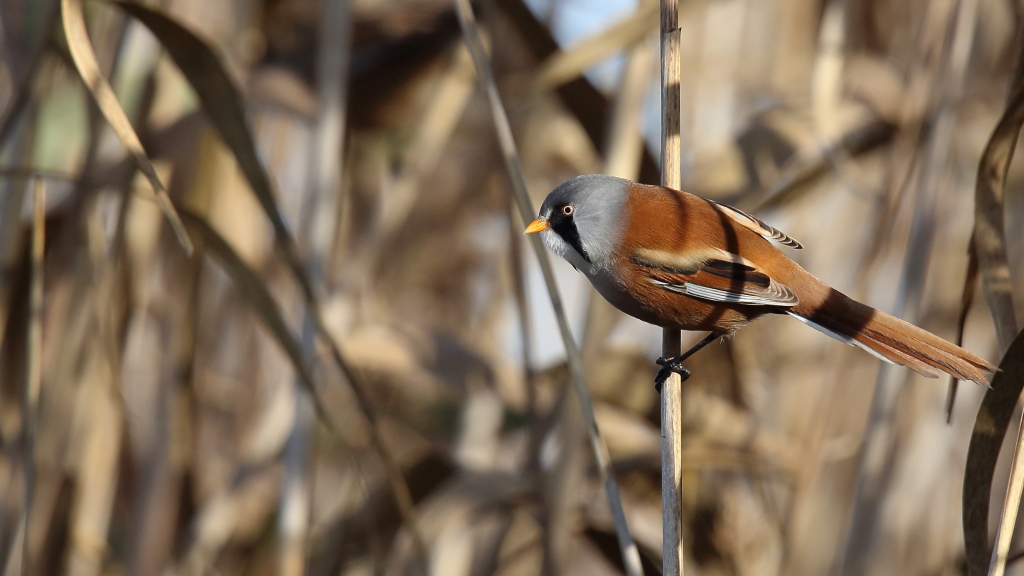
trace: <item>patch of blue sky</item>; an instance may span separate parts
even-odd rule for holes
[[[567,48],[610,27],[633,13],[637,7],[637,0],[524,0],[529,8],[543,20],[548,21],[554,38],[563,48]],[[607,93],[614,89],[624,65],[624,57],[621,53],[611,57],[587,71],[585,75],[596,87]]]
[[[550,25],[553,37],[563,48],[567,48],[612,26],[628,16],[637,9],[638,0],[524,0],[528,7],[542,20]],[[660,158],[660,91],[658,78],[655,74],[644,100],[641,125],[645,141],[655,158]],[[600,90],[608,94],[613,92],[623,71],[625,60],[624,54],[618,53],[585,72],[585,76]]]

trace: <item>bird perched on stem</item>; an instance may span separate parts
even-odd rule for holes
[[[655,383],[660,386],[672,371],[685,379],[691,375],[681,363],[704,346],[765,314],[787,314],[838,340],[860,348],[885,361],[906,366],[932,379],[944,372],[957,378],[987,385],[994,365],[924,330],[851,299],[813,276],[773,246],[771,241],[796,249],[803,247],[787,235],[743,211],[680,191],[603,175],[587,175],[574,178],[554,189],[546,198],[537,217],[524,233],[541,233],[544,244],[586,276],[598,292],[614,306],[629,315],[664,328],[711,332],[705,339],[678,357],[657,360],[661,368]]]

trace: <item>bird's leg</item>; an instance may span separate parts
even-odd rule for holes
[[[660,394],[664,383],[672,372],[680,375],[682,381],[687,380],[691,375],[690,371],[683,366],[682,362],[707,345],[719,338],[721,334],[713,332],[706,337],[694,346],[684,353],[671,358],[660,358],[655,362],[662,367],[659,371],[655,379],[655,389]]]

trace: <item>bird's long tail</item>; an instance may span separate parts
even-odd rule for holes
[[[788,313],[824,333],[845,343],[859,347],[888,362],[906,366],[927,377],[936,378],[943,372],[962,380],[988,385],[991,375],[997,370],[995,366],[957,346],[931,333],[899,319],[860,303],[831,288],[826,299],[811,306],[798,305]]]

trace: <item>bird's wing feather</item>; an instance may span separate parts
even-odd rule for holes
[[[718,249],[693,254],[684,258],[675,253],[657,250],[638,250],[632,259],[641,267],[650,282],[666,290],[705,300],[728,303],[782,307],[787,308],[798,304],[798,298],[789,287],[776,281],[743,258]]]
[[[802,245],[796,240],[779,230],[769,225],[760,219],[734,207],[711,201],[712,205],[720,210],[734,221],[767,239],[773,240],[787,246],[797,249],[802,249]]]

